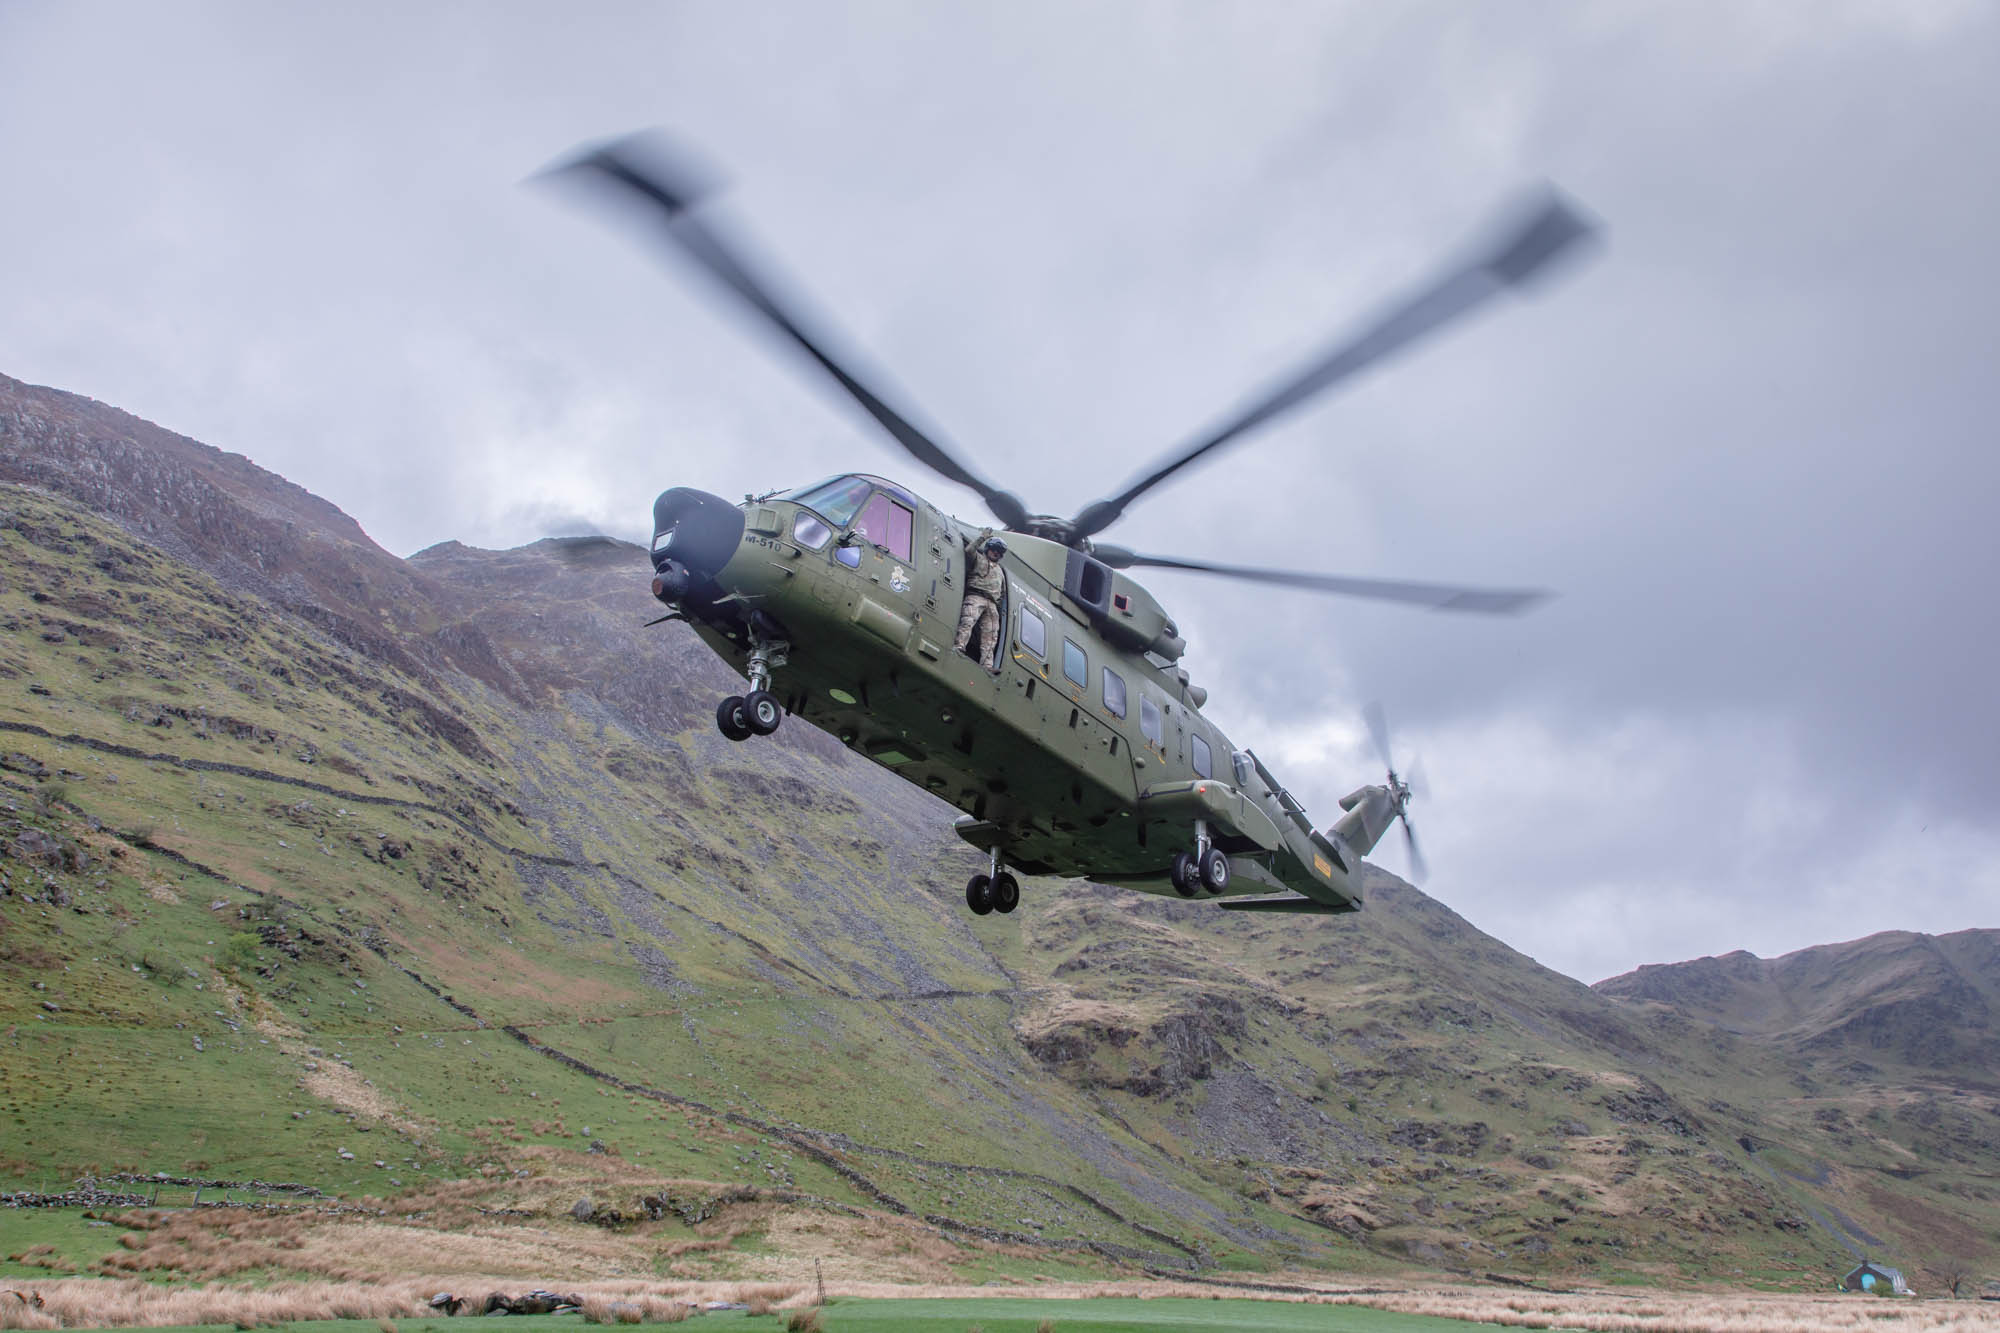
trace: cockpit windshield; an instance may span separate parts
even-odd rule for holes
[[[780,498],[794,502],[817,513],[837,529],[847,527],[864,501],[877,486],[872,479],[854,475],[844,475],[787,493]]]

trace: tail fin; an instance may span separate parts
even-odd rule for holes
[[[1329,831],[1337,840],[1363,857],[1373,850],[1396,817],[1398,808],[1395,796],[1387,786],[1369,785],[1357,789],[1341,799],[1339,804],[1345,813],[1336,820]]]

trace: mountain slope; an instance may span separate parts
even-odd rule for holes
[[[1941,936],[1889,931],[1847,943],[1812,947],[1768,961],[1743,952],[1667,965],[1651,965],[1597,984],[1599,993],[1623,1000],[1657,1002],[1689,1018],[1802,1053],[1892,1061],[1953,1076],[2000,1068],[2000,1035],[1993,1018],[2000,1009],[2000,930],[1971,929]]]
[[[1858,1233],[1912,1267],[1939,1244],[1992,1254],[1994,1153],[1962,1132],[1997,1105],[1988,1090],[1904,1103],[1906,1084],[1828,1087],[1809,1057],[1671,1007],[1597,992],[1537,966],[1414,889],[1378,873],[1358,918],[1273,921],[1055,880],[1031,883],[1014,917],[969,918],[959,892],[976,859],[949,832],[951,811],[799,723],[742,747],[715,735],[711,706],[734,679],[681,625],[641,631],[656,609],[637,570],[613,554],[567,563],[545,544],[495,553],[448,543],[403,562],[374,547],[344,515],[256,467],[85,400],[0,379],[0,708],[9,857],[0,890],[0,1021],[9,1031],[0,1107],[12,1125],[0,1171],[22,1186],[118,1171],[303,1182],[342,1196],[390,1198],[412,1229],[514,1209],[554,1226],[588,1192],[640,1247],[588,1260],[706,1272],[765,1271],[813,1254],[862,1263],[841,1229],[866,1229],[877,1265],[980,1276],[1075,1266],[1381,1267],[1664,1275],[1734,1266],[1771,1285],[1817,1285]],[[1774,1171],[1765,1141],[1797,1145],[1797,1170]],[[1992,977],[1976,948],[1952,944],[1954,966]]]

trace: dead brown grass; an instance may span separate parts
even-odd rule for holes
[[[1010,1289],[1010,1295],[1058,1299],[1238,1296],[1329,1304],[1349,1304],[1511,1327],[1592,1330],[1602,1333],[1789,1333],[1806,1329],[1840,1333],[1989,1333],[1997,1326],[1988,1308],[1976,1302],[1807,1295],[1607,1291],[1544,1294],[1483,1287],[1380,1283],[1367,1292],[1337,1291],[1324,1274],[1284,1279],[1302,1288],[1292,1293],[1164,1281],[1040,1282]],[[25,1299],[0,1299],[0,1329],[46,1330],[67,1327],[134,1327],[207,1323],[252,1328],[293,1321],[332,1318],[393,1320],[428,1316],[428,1298],[437,1290],[481,1291],[509,1284],[507,1277],[442,1277],[434,1273],[381,1281],[308,1281],[252,1288],[215,1283],[176,1289],[131,1278],[72,1278],[18,1282]],[[615,1280],[560,1283],[584,1296],[584,1320],[598,1324],[681,1322],[703,1301],[724,1300],[789,1311],[788,1330],[814,1333],[819,1319],[804,1283]],[[829,1296],[850,1298],[991,1297],[991,1286],[829,1281]],[[566,1270],[550,1263],[537,1274],[545,1280]]]
[[[70,1278],[20,1283],[24,1301],[0,1297],[0,1329],[48,1330],[57,1328],[229,1324],[248,1329],[296,1321],[324,1319],[375,1319],[384,1333],[393,1333],[394,1319],[432,1316],[428,1303],[433,1292],[452,1288],[453,1282],[433,1274],[385,1282],[294,1282],[258,1288],[212,1283],[196,1288],[171,1288],[137,1279]],[[789,1283],[665,1283],[628,1280],[573,1285],[584,1299],[584,1321],[597,1324],[682,1323],[706,1301],[764,1302],[767,1308],[798,1296],[801,1289]],[[489,1279],[456,1285],[462,1293],[518,1285]],[[41,1309],[27,1303],[37,1296],[45,1302]]]
[[[33,1283],[23,1289],[43,1297],[44,1309],[33,1310],[14,1302],[0,1304],[0,1328],[114,1327],[201,1324],[265,1325],[298,1320],[335,1318],[384,1320],[425,1314],[428,1296],[415,1281],[384,1284],[310,1282],[282,1284],[257,1289],[212,1284],[197,1288],[168,1288],[136,1279],[72,1278]]]
[[[46,1308],[0,1298],[0,1329],[201,1323],[259,1325],[340,1315],[386,1321],[426,1315],[429,1295],[442,1289],[474,1294],[549,1285],[584,1295],[590,1323],[677,1322],[702,1301],[728,1299],[800,1318],[817,1302],[816,1262],[829,1296],[902,1298],[994,1296],[994,1288],[953,1281],[973,1252],[1039,1254],[948,1239],[912,1218],[829,1213],[756,1199],[725,1204],[694,1229],[673,1218],[612,1229],[575,1224],[564,1213],[579,1194],[631,1211],[640,1192],[716,1202],[732,1186],[652,1176],[623,1163],[535,1148],[531,1177],[438,1182],[381,1217],[235,1209],[134,1210],[109,1218],[127,1229],[97,1264],[98,1278],[16,1282],[20,1289],[44,1296]],[[1631,1289],[1552,1294],[1497,1287],[1301,1274],[1249,1278],[1298,1288],[1290,1293],[1206,1283],[1124,1280],[1022,1282],[1007,1294],[1053,1298],[1237,1296],[1350,1304],[1515,1327],[1599,1330],[1603,1333],[1766,1333],[1797,1329],[1948,1333],[1995,1328],[1991,1307],[1965,1302]],[[672,1280],[636,1280],[619,1276],[662,1257],[674,1265]],[[769,1250],[752,1255],[731,1247],[752,1232],[764,1235]],[[275,1278],[291,1278],[254,1290],[227,1283]],[[27,1264],[54,1253],[40,1245],[22,1252]],[[174,1274],[179,1290],[137,1279]],[[523,1209],[531,1218],[493,1215],[493,1209]]]
[[[0,1302],[0,1329],[18,1329],[39,1330],[61,1328],[60,1320],[43,1310],[34,1308],[18,1301],[6,1300]]]
[[[635,1299],[587,1298],[581,1310],[584,1322],[595,1324],[635,1324],[645,1322],[679,1322],[687,1317],[692,1307],[686,1304],[657,1297],[641,1296]]]
[[[767,1220],[763,1231],[770,1253],[759,1257],[768,1274],[803,1282],[814,1277],[816,1260],[826,1281],[884,1281],[902,1283],[950,1283],[969,1253],[968,1249],[919,1222],[903,1218],[843,1216],[789,1209]]]

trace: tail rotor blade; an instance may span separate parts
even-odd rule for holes
[[[1400,817],[1405,837],[1411,883],[1422,884],[1428,877],[1428,867],[1420,852],[1417,840],[1406,813]]]
[[[1363,708],[1364,719],[1384,768],[1393,772],[1395,766],[1391,752],[1389,732],[1384,711],[1379,702],[1371,701]]]

